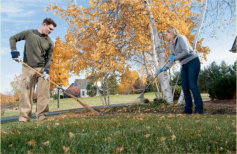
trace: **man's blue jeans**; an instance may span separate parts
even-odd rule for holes
[[[191,89],[194,98],[195,110],[195,112],[202,114],[203,112],[203,103],[198,86],[197,85],[198,76],[200,71],[200,62],[198,57],[183,65],[182,64],[181,76],[182,84],[182,88],[184,93],[185,103],[185,108],[184,112],[187,113],[191,114],[192,112],[193,102],[192,104],[192,99],[190,91]]]

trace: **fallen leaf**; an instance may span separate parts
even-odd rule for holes
[[[232,125],[235,129],[236,127],[236,125],[235,120],[233,120]]]
[[[35,146],[36,143],[35,140],[30,140],[29,142],[28,140],[28,145],[33,146]]]
[[[29,149],[27,152],[27,154],[31,154],[32,153]]]
[[[149,130],[150,128],[150,126],[148,126],[145,128]]]
[[[59,126],[59,123],[55,123],[56,126]]]
[[[150,134],[147,134],[143,136],[147,137],[146,138],[150,137]]]
[[[63,149],[66,154],[70,149],[69,147],[65,146],[63,146]]]
[[[169,113],[168,118],[174,118],[176,116],[172,114],[170,114]]]
[[[118,147],[120,148],[116,148],[116,153],[124,151],[124,147]]]
[[[75,136],[72,132],[69,132],[69,137],[71,138]]]
[[[166,140],[166,138],[165,137],[161,137],[160,139],[162,142]]]
[[[173,134],[171,137],[172,140],[176,139],[176,136]]]
[[[17,134],[19,134],[17,135],[21,134],[18,130],[16,133]]]
[[[106,139],[105,137],[105,141],[111,141],[113,139],[111,137],[107,137]]]
[[[48,141],[47,141],[43,143],[43,145],[48,146],[50,142]]]
[[[2,133],[7,134],[7,132],[1,131],[0,130],[1,135]]]

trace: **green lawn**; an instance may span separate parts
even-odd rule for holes
[[[76,111],[72,113],[67,113],[66,116],[59,118],[55,118],[48,121],[40,122],[33,121],[29,123],[24,123],[14,122],[2,124],[1,139],[1,151],[3,154],[14,153],[236,153],[236,142],[235,115],[193,115],[171,114],[137,113],[130,113],[108,114],[91,117],[80,117]]]
[[[67,98],[65,99],[61,99],[60,108],[57,107],[57,100],[50,100],[50,104],[49,109],[50,107],[50,112],[53,111],[63,110],[68,109],[81,108],[82,106],[76,101],[72,98]],[[133,95],[111,95],[110,98],[110,104],[115,104],[130,103],[136,100],[136,98],[141,94],[135,94]],[[88,97],[86,98],[79,98],[80,101],[89,105],[90,106],[95,106],[102,105],[102,104],[99,97]],[[19,111],[17,110],[6,110],[4,116],[1,117],[3,118],[7,117],[18,116],[19,115]],[[155,94],[153,93],[146,93],[144,97],[149,99],[151,102],[155,98]],[[204,99],[208,99],[210,95],[206,94],[202,94],[202,98]],[[35,113],[36,105],[35,103],[33,106],[33,114]]]

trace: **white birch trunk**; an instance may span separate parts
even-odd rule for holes
[[[207,4],[208,0],[204,0],[203,8],[202,11],[200,19],[198,26],[197,33],[196,31],[195,37],[193,43],[193,48],[195,52],[196,50],[196,44],[199,37],[200,32],[204,21],[207,7]]]
[[[107,102],[105,92],[105,87],[103,86],[102,87],[103,91],[103,96],[105,105],[107,105]],[[102,76],[102,85],[105,83],[104,82],[104,78]]]
[[[161,46],[161,41],[158,34],[157,27],[156,27],[154,18],[150,8],[150,4],[151,0],[145,0],[146,5],[149,12],[150,24],[150,28],[151,38],[153,45],[153,50],[152,48],[153,54],[153,62],[154,60],[156,70],[160,69],[161,68],[165,65],[165,55]],[[173,104],[173,100],[172,91],[169,82],[169,80],[167,72],[163,72],[158,76],[159,78],[160,83],[162,92],[166,100],[169,104]]]
[[[196,47],[197,41],[199,37],[200,32],[204,21],[207,7],[208,0],[204,0],[203,8],[202,11],[199,24],[198,23],[198,28],[196,33],[195,36],[193,43],[193,49],[196,54]],[[184,97],[183,90],[181,90],[181,92],[180,96],[178,100],[178,104],[182,104],[183,102]]]
[[[101,101],[102,105],[106,105],[105,104],[101,96],[101,94],[99,90],[98,84],[96,82],[97,92]]]
[[[182,89],[181,92],[180,96],[178,100],[178,104],[180,105],[183,104],[184,94]]]
[[[108,83],[108,78],[106,78],[106,82],[107,94],[107,104],[109,107],[110,103],[110,93]]]

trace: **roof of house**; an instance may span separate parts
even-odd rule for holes
[[[74,82],[74,86],[77,86],[81,89],[86,89],[88,84],[90,80],[88,79],[76,79]]]
[[[232,52],[236,53],[236,39],[237,37],[236,37],[233,44],[231,49],[229,50]]]

